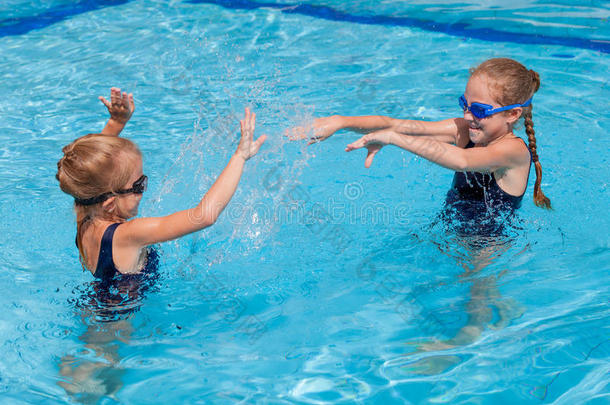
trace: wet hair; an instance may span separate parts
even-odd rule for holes
[[[489,79],[490,92],[497,102],[503,106],[517,103],[521,104],[528,100],[540,88],[540,77],[538,73],[527,68],[517,61],[507,58],[494,58],[486,61],[471,70],[471,76],[484,75]],[[537,151],[535,132],[533,126],[532,111],[533,103],[527,107],[523,107],[522,117],[524,118],[525,130],[528,137],[528,145],[535,166],[536,178],[534,189],[534,201],[537,206],[550,209],[551,205],[550,201],[541,190],[542,169]]]
[[[99,134],[89,134],[77,139],[62,149],[64,155],[57,163],[58,170],[56,176],[60,186],[61,190],[75,198],[84,199],[95,197],[107,192],[115,192],[125,187],[133,173],[133,160],[135,156],[141,158],[141,153],[136,145],[127,139],[114,136]],[[77,244],[82,265],[86,259],[82,245],[82,236],[85,230],[95,217],[118,222],[122,219],[104,210],[102,206],[103,202],[91,205],[81,205],[75,201],[74,205],[77,225]]]

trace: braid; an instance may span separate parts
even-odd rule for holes
[[[535,71],[527,68],[515,60],[504,58],[493,58],[484,62],[471,71],[471,75],[485,75],[490,79],[488,84],[497,102],[503,106],[514,104],[522,104],[533,97],[540,87],[541,83],[539,74]],[[536,171],[536,180],[534,190],[534,201],[537,206],[550,209],[551,205],[550,201],[541,190],[541,182],[542,170],[538,155],[532,113],[532,104],[522,109],[526,133],[528,137],[528,145]]]
[[[529,146],[530,152],[531,150],[532,158],[533,162],[539,162],[539,158],[537,154],[537,147],[536,143],[535,132],[533,128],[533,123],[531,111],[527,113],[524,113],[524,120],[526,133],[528,136]]]
[[[537,152],[535,133],[533,128],[532,107],[523,113],[526,133],[528,136],[528,144],[535,167],[536,175],[536,179],[534,189],[534,201],[537,206],[548,209],[551,209],[551,204],[549,199],[544,194],[541,189],[541,185],[542,169]]]

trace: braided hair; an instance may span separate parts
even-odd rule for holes
[[[490,80],[491,93],[500,105],[521,104],[528,100],[540,88],[540,75],[533,70],[529,70],[519,62],[508,58],[494,58],[486,61],[477,67],[471,70],[471,75],[486,75]],[[526,107],[522,107],[522,117],[524,118],[525,130],[528,137],[528,146],[535,166],[536,178],[534,189],[534,203],[541,208],[551,209],[550,199],[542,192],[541,187],[542,168],[539,159],[532,115],[533,103]]]

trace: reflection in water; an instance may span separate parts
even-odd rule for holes
[[[523,314],[524,308],[511,298],[502,298],[497,283],[505,275],[506,270],[486,276],[478,274],[495,262],[513,246],[520,235],[519,218],[513,210],[494,211],[482,204],[478,205],[470,201],[466,207],[446,206],[429,230],[431,235],[443,235],[442,240],[433,242],[443,254],[453,258],[464,271],[458,276],[461,283],[471,282],[469,299],[466,305],[467,322],[461,327],[453,337],[441,340],[434,338],[410,344],[415,348],[410,354],[444,350],[471,344],[478,340],[485,328],[498,329],[506,327],[510,322]],[[417,374],[438,374],[459,363],[460,357],[448,355],[435,355],[426,357],[408,366],[410,371]],[[527,250],[527,246],[516,254],[519,255]]]
[[[87,330],[79,338],[84,344],[84,348],[76,354],[66,354],[60,359],[59,370],[62,380],[58,383],[74,401],[82,403],[96,403],[105,397],[113,398],[123,385],[122,380],[125,370],[120,366],[121,358],[119,351],[123,344],[128,344],[134,329],[130,321],[134,313],[138,311],[146,293],[154,289],[158,274],[156,270],[135,275],[118,276],[108,282],[94,281],[76,289],[74,303]]]

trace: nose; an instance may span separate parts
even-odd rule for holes
[[[471,113],[469,109],[465,109],[467,110],[464,110],[464,119],[471,121],[475,121],[476,119],[472,113]]]

